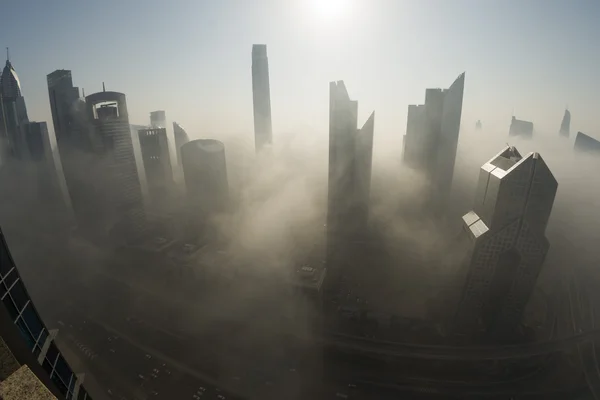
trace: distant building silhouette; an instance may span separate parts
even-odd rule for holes
[[[369,211],[369,204],[371,177],[373,137],[374,129],[374,111],[370,116],[361,129],[357,129],[357,120],[358,102],[350,99],[343,81],[330,82],[329,139],[328,209],[327,214],[328,245],[335,247],[335,243],[347,237],[351,237],[366,229]]]
[[[173,188],[173,173],[171,165],[166,128],[152,128],[142,129],[138,131],[141,153],[150,201],[155,205],[160,207],[165,206],[170,192]]]
[[[184,145],[190,141],[188,134],[182,126],[176,122],[173,122],[174,137],[178,164],[180,167],[182,164],[181,149],[183,145]]]
[[[461,73],[448,89],[426,89],[425,105],[409,105],[406,134],[404,138],[403,153],[403,161],[409,167],[420,171],[429,177],[433,190],[427,202],[435,202],[435,209],[440,209],[442,201],[448,196],[452,183],[461,119],[465,77],[465,73]]]
[[[225,148],[222,142],[211,139],[197,139],[189,142],[182,146],[183,171],[191,222],[197,224],[202,232],[203,225],[210,216],[226,210],[229,202],[229,189],[225,153]]]
[[[570,110],[566,109],[561,123],[560,132],[559,130],[560,135],[565,137],[569,137],[570,133],[570,127],[571,115]]]
[[[525,139],[529,139],[533,137],[533,130],[534,126],[532,122],[520,120],[513,116],[511,122],[509,132],[509,136],[517,136]]]
[[[574,150],[577,152],[600,154],[600,141],[587,135],[582,132],[578,132],[576,138],[574,145]]]
[[[161,110],[157,110],[159,111],[154,111],[150,113],[150,126],[153,128],[166,128],[166,115],[165,111]]]
[[[141,189],[133,151],[133,147],[125,95],[121,93],[104,91],[86,96],[86,104],[87,116],[91,126],[93,160],[87,182],[95,197],[89,200],[91,204],[85,217],[88,222],[93,221],[93,226],[101,222],[103,232],[109,233],[120,242],[130,242],[138,240],[146,234],[147,227],[143,210]]]
[[[254,120],[255,146],[257,152],[272,144],[272,130],[269,70],[267,52],[267,46],[263,44],[254,44],[252,50],[252,78],[253,98]]]
[[[7,58],[5,66],[0,77],[0,134],[2,153],[0,157],[4,158],[10,156],[17,158],[22,158],[24,150],[22,138],[23,130],[23,125],[28,122],[27,112],[24,99],[22,95],[20,81],[16,72],[10,61],[7,50]]]
[[[558,184],[542,157],[537,153],[530,153],[523,158],[514,147],[509,146],[481,167],[474,209],[463,217],[463,239],[467,246],[467,258],[465,266],[468,270],[467,279],[456,316],[455,323],[456,332],[469,336],[483,333],[499,340],[509,337],[520,323],[524,309],[529,299],[549,248],[549,243],[545,236],[545,231],[551,212]]]
[[[481,130],[482,128],[482,124],[481,120],[478,120],[476,123],[476,127],[475,125],[476,130]]]

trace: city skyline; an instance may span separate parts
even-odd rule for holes
[[[213,45],[202,39],[197,51],[189,52],[179,45],[172,45],[176,38],[200,34],[195,28],[183,28],[184,24],[156,41],[150,38],[147,42],[154,50],[157,42],[166,45],[168,56],[182,64],[177,75],[169,74],[168,81],[155,78],[164,74],[155,73],[156,60],[143,65],[145,43],[136,39],[137,47],[132,49],[119,41],[111,40],[112,49],[137,61],[113,72],[105,62],[95,59],[93,63],[77,58],[84,43],[66,30],[55,33],[65,45],[51,53],[41,48],[48,39],[41,37],[26,46],[19,35],[23,27],[12,27],[12,19],[0,26],[5,46],[11,47],[11,59],[20,76],[32,119],[49,121],[49,111],[42,77],[59,67],[72,70],[76,81],[90,93],[99,90],[104,80],[108,88],[126,92],[132,106],[131,119],[134,124],[146,120],[147,110],[164,109],[198,138],[213,131],[252,134],[251,88],[248,49],[252,43],[268,43],[271,55],[271,74],[274,138],[304,129],[325,133],[327,121],[323,85],[332,80],[344,79],[364,101],[366,109],[378,109],[378,128],[381,142],[396,135],[398,126],[405,126],[406,111],[398,112],[407,104],[416,103],[421,97],[422,87],[442,86],[462,70],[468,71],[470,77],[465,92],[464,120],[470,125],[480,118],[487,129],[506,129],[512,110],[535,122],[540,132],[554,133],[567,102],[573,114],[572,129],[594,134],[600,130],[593,113],[592,71],[585,64],[576,74],[567,66],[551,69],[544,67],[554,54],[569,49],[564,58],[581,58],[588,53],[580,42],[598,28],[589,20],[599,6],[587,4],[588,9],[556,3],[546,9],[545,19],[534,18],[539,0],[517,5],[521,12],[509,18],[536,22],[539,34],[530,40],[541,45],[525,71],[542,70],[542,74],[529,74],[494,57],[494,43],[499,50],[510,43],[514,52],[525,53],[531,45],[515,39],[526,32],[517,30],[502,38],[497,30],[483,29],[477,39],[482,43],[489,41],[491,47],[483,47],[472,40],[461,43],[466,29],[474,29],[486,18],[468,2],[458,1],[453,7],[440,3],[437,11],[427,9],[417,3],[401,2],[394,4],[375,2],[368,9],[360,2],[349,0],[348,11],[338,19],[314,18],[315,12],[308,3],[296,2],[267,9],[272,2],[260,2],[241,6],[235,10],[223,10],[223,6],[189,5],[164,10],[174,20],[189,18],[195,12],[203,18],[225,12],[230,21],[238,21],[242,14],[256,16],[265,13],[273,17],[261,28],[253,17],[236,26],[248,39],[228,46],[232,35],[226,35]],[[367,43],[385,43],[391,33],[402,38],[422,20],[438,21],[443,12],[453,16],[442,23],[455,27],[467,18],[471,25],[450,31],[445,52],[437,52],[433,37],[442,28],[434,26],[433,31],[420,36],[421,47],[401,43],[399,50],[384,56],[378,48],[367,50]],[[43,12],[57,13],[53,23],[69,18],[69,27],[87,23],[88,11],[77,5],[58,12],[41,3],[32,16],[40,30],[50,22],[43,19]],[[135,15],[127,24],[135,26],[154,14],[155,10],[126,5],[118,11],[103,10],[107,18],[119,21]],[[392,31],[375,28],[370,21],[381,16],[384,26],[392,14],[415,21],[403,28],[401,23]],[[344,34],[351,32],[351,23],[360,23],[367,36],[350,48],[340,47]],[[556,37],[554,20],[559,17],[568,19],[581,28]],[[504,9],[494,9],[494,24],[508,17]],[[356,63],[348,62],[362,51],[375,56]],[[283,24],[290,26],[275,37],[268,30]],[[201,31],[231,29],[231,24],[219,28],[209,24]],[[301,46],[292,53],[283,45],[290,41]],[[108,51],[106,44],[86,42],[86,46],[98,46],[99,51]],[[438,63],[451,51],[455,52],[450,63]],[[341,48],[337,62],[329,52],[335,48]],[[312,26],[321,39],[318,44],[310,34]],[[226,83],[219,94],[216,85],[218,80]],[[15,4],[17,13],[25,13],[21,4]],[[421,69],[422,64],[445,66]],[[42,56],[42,62],[29,62],[38,55]],[[288,76],[301,76],[299,80],[286,81]],[[233,109],[236,119],[227,118]],[[118,28],[112,35],[121,36]],[[492,99],[485,95],[495,93]],[[376,65],[386,65],[383,70]]]

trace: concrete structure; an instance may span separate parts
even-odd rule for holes
[[[24,99],[22,95],[20,81],[16,72],[10,61],[7,48],[7,58],[5,66],[0,77],[0,141],[2,153],[0,157],[5,158],[9,156],[15,158],[21,158],[23,149],[22,136],[23,125],[28,122],[27,112]]]
[[[570,110],[566,109],[562,120],[560,129],[559,133],[560,135],[565,137],[569,137],[570,133],[570,129],[571,115]]]
[[[150,112],[150,126],[153,128],[166,128],[166,115],[165,111],[161,110],[156,111]]]
[[[255,144],[256,152],[260,151],[266,146],[272,145],[272,131],[269,70],[267,52],[267,47],[263,44],[254,44],[252,50],[252,76],[253,98],[254,120]]]
[[[92,170],[88,170],[88,183],[94,194],[87,218],[93,220],[95,225],[101,224],[102,233],[109,233],[119,242],[125,241],[129,242],[137,240],[146,233],[146,226],[142,203],[142,196],[133,149],[125,95],[121,93],[105,91],[86,96],[86,105],[87,117],[91,127],[92,150],[93,154]]]
[[[173,189],[174,184],[170,158],[166,128],[150,128],[138,130],[138,134],[148,193],[152,204],[158,207],[164,207],[168,201],[169,194]]]
[[[461,121],[465,76],[463,72],[448,89],[426,89],[425,104],[421,105],[409,105],[407,123],[407,128],[403,146],[403,161],[409,167],[422,172],[431,182],[432,191],[426,204],[435,203],[437,210],[442,206],[439,201],[447,198],[451,189]]]
[[[509,131],[509,136],[518,136],[525,139],[532,139],[534,126],[532,122],[517,119],[513,115]]]
[[[182,164],[181,151],[182,146],[189,142],[189,137],[187,133],[183,127],[179,124],[177,122],[173,122],[174,137],[176,150],[177,160],[178,165],[181,167]]]
[[[371,175],[373,135],[374,129],[374,111],[370,116],[361,129],[357,129],[357,119],[358,103],[350,99],[343,81],[330,82],[329,146],[328,204],[327,219],[328,253],[335,252],[338,245],[365,230],[368,221]]]
[[[83,374],[76,374],[67,363],[55,343],[58,330],[49,331],[42,321],[23,283],[9,251],[4,235],[0,232],[0,398],[7,400],[28,399],[63,399],[92,400],[83,386]]]
[[[585,134],[582,132],[578,132],[576,138],[574,145],[574,151],[579,152],[596,154],[600,155],[600,141],[590,136]]]
[[[223,142],[211,139],[197,139],[189,142],[182,147],[183,172],[186,189],[190,222],[196,225],[199,231],[205,231],[207,218],[217,213],[227,211],[229,200],[229,191],[225,152]]]
[[[508,146],[481,167],[474,209],[463,217],[463,241],[467,249],[467,258],[465,266],[468,270],[467,279],[454,323],[457,333],[469,336],[483,333],[499,340],[509,337],[520,323],[524,309],[534,288],[538,276],[549,248],[549,243],[545,236],[545,231],[551,212],[558,185],[547,165],[538,153],[530,153],[523,158],[514,147]]]

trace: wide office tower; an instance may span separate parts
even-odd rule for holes
[[[164,207],[167,205],[169,194],[173,186],[173,175],[171,166],[166,128],[147,128],[138,131],[141,153],[146,179],[148,191],[152,204],[157,207]]]
[[[182,146],[189,142],[190,140],[188,135],[184,128],[179,124],[177,122],[173,122],[174,139],[175,141],[177,160],[179,166],[183,165],[182,164],[181,150]]]
[[[272,131],[269,70],[267,52],[267,47],[263,44],[254,44],[252,50],[252,77],[253,99],[254,121],[255,145],[256,152],[260,152],[264,147],[272,145]]]
[[[482,335],[500,341],[509,338],[521,321],[523,312],[532,292],[549,248],[545,233],[558,186],[557,181],[540,155],[532,152],[523,158],[514,147],[508,146],[481,167],[474,209],[463,217],[463,239],[467,246],[467,260],[465,266],[469,271],[454,322],[456,333],[469,337]]]
[[[154,111],[150,112],[150,126],[154,128],[166,128],[166,114],[164,110],[157,110],[159,111]]]
[[[16,72],[10,61],[7,50],[7,58],[5,66],[0,77],[0,138],[2,142],[2,158],[10,157],[15,158],[22,158],[24,150],[22,136],[23,125],[28,122],[27,112],[24,99],[21,92],[21,86],[20,81]]]
[[[559,134],[564,137],[569,137],[570,133],[570,129],[571,115],[570,110],[566,109],[562,120],[560,129]]]
[[[147,233],[147,227],[143,210],[141,189],[134,154],[126,101],[124,93],[102,91],[86,97],[86,103],[87,115],[91,128],[92,149],[95,156],[94,163],[89,172],[89,183],[94,193],[97,197],[89,209],[92,214],[87,216],[102,224],[103,233],[107,233],[119,242],[135,242]]]
[[[350,99],[343,81],[330,82],[329,144],[328,202],[327,221],[328,253],[337,251],[338,246],[366,229],[368,220],[371,174],[374,121],[374,111],[370,116],[362,128],[357,130],[357,122],[358,102]]]
[[[187,196],[190,236],[208,235],[210,217],[227,210],[229,199],[229,188],[224,143],[211,139],[197,139],[189,142],[182,147],[183,172]]]

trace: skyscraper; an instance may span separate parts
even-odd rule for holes
[[[156,111],[150,112],[150,126],[154,128],[166,128],[166,114],[164,110],[160,110]]]
[[[189,137],[187,133],[181,125],[176,122],[173,122],[174,137],[177,157],[177,161],[179,166],[183,165],[182,164],[181,150],[182,146],[189,142]]]
[[[518,136],[525,139],[531,139],[533,136],[533,130],[534,126],[532,122],[518,119],[513,115],[509,131],[509,136]]]
[[[455,332],[469,336],[483,333],[501,341],[513,332],[521,320],[523,312],[535,285],[549,248],[549,243],[545,236],[545,231],[551,212],[558,184],[542,157],[537,153],[530,153],[523,158],[514,147],[508,146],[481,167],[474,209],[463,217],[463,238],[468,247],[465,267],[468,273],[455,321]]]
[[[254,44],[252,50],[252,78],[254,119],[255,147],[257,152],[261,151],[264,147],[272,144],[272,131],[269,70],[267,52],[267,47],[263,44]]]
[[[357,129],[357,121],[358,103],[350,99],[343,81],[330,82],[329,144],[328,204],[327,220],[328,246],[336,247],[336,243],[340,243],[346,238],[351,237],[366,228],[368,218],[371,175],[373,135],[374,129],[374,111],[370,116],[361,129]]]
[[[4,158],[8,155],[18,158],[22,157],[23,148],[22,133],[23,125],[28,122],[27,112],[24,99],[22,95],[20,81],[16,72],[10,61],[7,48],[7,58],[5,66],[0,77],[0,129]]]
[[[90,198],[89,213],[85,216],[88,221],[92,219],[95,225],[101,224],[102,233],[114,234],[118,241],[135,241],[145,234],[147,229],[143,210],[141,189],[134,156],[125,94],[120,93],[103,91],[86,97],[87,118],[90,122],[93,157],[87,171],[88,177],[88,187],[94,194],[94,198]]]
[[[165,206],[171,189],[173,184],[173,174],[171,166],[166,128],[154,128],[142,129],[138,131],[141,152],[148,190],[151,201],[155,206]]]
[[[429,200],[447,198],[452,184],[462,112],[462,105],[464,89],[465,73],[461,73],[448,89],[426,89],[425,105],[409,105],[408,112],[406,135],[404,136],[403,153],[403,161],[409,167],[420,171],[429,178],[433,190]]]
[[[590,136],[585,134],[582,132],[578,132],[576,138],[574,145],[574,150],[577,152],[596,154],[600,154],[600,141]]]
[[[569,137],[570,133],[570,127],[571,115],[570,110],[566,109],[561,123],[560,132],[559,130],[560,135],[565,137]]]

